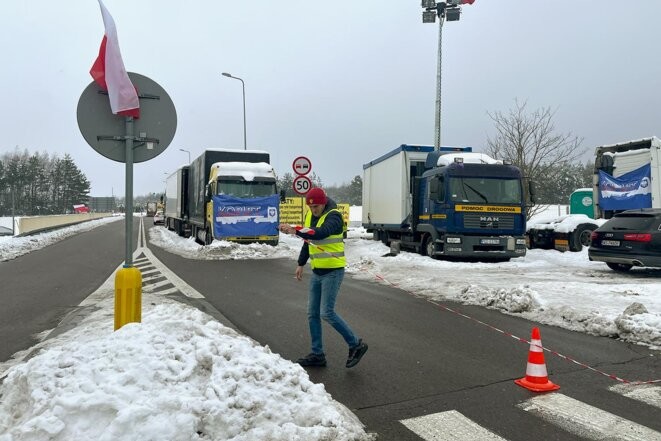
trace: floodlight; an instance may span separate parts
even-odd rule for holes
[[[461,8],[457,7],[454,7],[450,8],[446,8],[446,20],[449,21],[458,21],[460,18]]]
[[[422,22],[425,23],[435,23],[436,16],[436,12],[434,11],[423,11],[422,16]]]
[[[430,9],[434,9],[436,8],[436,4],[435,0],[422,0],[421,7],[424,8]]]

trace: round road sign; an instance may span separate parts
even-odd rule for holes
[[[308,191],[312,188],[312,184],[311,180],[307,177],[303,175],[299,175],[294,179],[293,184],[293,190],[297,193],[303,195],[307,194]]]
[[[308,158],[303,156],[298,156],[293,162],[292,166],[294,172],[298,175],[307,175],[311,170],[311,163]]]
[[[177,122],[175,107],[167,92],[158,84],[149,78],[133,72],[128,72],[129,78],[138,91],[140,100],[140,118],[133,120],[134,140],[133,163],[145,162],[157,156],[167,148],[175,135]],[[126,117],[112,114],[107,94],[95,82],[91,82],[83,92],[79,100],[77,110],[77,116],[79,128],[83,137],[91,147],[106,158],[119,162],[126,162],[125,136],[126,132]]]

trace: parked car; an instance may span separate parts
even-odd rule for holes
[[[592,233],[591,238],[591,245],[588,250],[589,260],[605,262],[612,270],[624,272],[630,270],[633,266],[644,267],[661,267],[661,209],[645,209],[628,210],[617,214]]]
[[[164,219],[165,221],[164,212],[160,210],[154,214],[153,221],[154,225],[159,225],[157,224],[164,225]]]

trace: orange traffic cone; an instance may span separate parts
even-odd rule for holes
[[[532,331],[531,343],[529,351],[527,367],[526,368],[526,377],[515,380],[515,383],[532,391],[539,392],[553,391],[561,388],[549,380],[545,363],[540,332],[538,328],[534,327]]]

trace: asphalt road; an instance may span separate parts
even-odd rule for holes
[[[537,395],[514,384],[513,380],[525,375],[528,346],[478,323],[447,311],[428,301],[380,284],[354,280],[347,274],[338,301],[338,311],[371,347],[359,365],[352,369],[343,367],[348,350],[340,337],[329,326],[324,328],[328,367],[308,369],[311,380],[322,383],[332,396],[352,410],[371,431],[379,434],[379,440],[422,440],[402,424],[401,420],[455,410],[487,429],[509,440],[565,440],[584,439],[521,409],[518,405]],[[16,351],[29,348],[35,341],[33,335],[56,326],[62,318],[107,279],[122,261],[124,256],[123,225],[121,220],[72,237],[43,249],[0,264],[0,301],[0,361],[6,360]],[[293,278],[295,262],[290,260],[212,261],[188,260],[151,245],[149,250],[171,270],[198,291],[242,332],[291,361],[309,352],[306,306],[308,271],[302,283]],[[610,339],[594,337],[552,327],[540,326],[544,345],[604,371],[614,373],[626,379],[648,379],[661,377],[660,353]],[[615,381],[546,353],[546,363],[551,379],[561,386],[560,393],[661,432],[659,409],[608,391]],[[535,323],[482,308],[447,304],[465,314],[521,337],[528,338]]]
[[[359,365],[351,370],[344,367],[347,351],[344,340],[328,326],[323,327],[328,367],[307,369],[313,381],[323,383],[329,393],[356,413],[369,430],[378,432],[380,440],[421,440],[418,436],[403,426],[401,420],[454,409],[492,431],[510,440],[530,440],[533,433],[537,439],[554,440],[581,439],[520,409],[516,405],[535,395],[512,382],[525,374],[529,346],[482,325],[399,290],[374,283],[357,281],[346,276],[336,309],[369,345],[369,350]],[[295,262],[287,260],[219,261],[198,261],[185,259],[152,246],[151,250],[160,260],[203,295],[241,331],[292,362],[310,351],[306,316],[307,276],[301,283],[293,278]],[[625,378],[642,379],[659,378],[661,371],[659,353],[654,356],[644,348],[609,339],[594,337],[553,327],[540,326],[544,345],[607,372],[614,372]],[[607,391],[613,380],[547,354],[546,361],[549,373],[565,394],[661,432],[659,410]],[[528,340],[535,323],[483,308],[451,304],[465,314]]]
[[[30,348],[37,342],[33,335],[55,328],[65,315],[99,287],[114,271],[123,262],[125,253],[124,222],[119,220],[73,236],[36,251],[24,255],[10,261],[0,262],[0,362],[8,359],[16,352]],[[135,241],[137,237],[138,225],[134,221]]]

